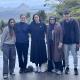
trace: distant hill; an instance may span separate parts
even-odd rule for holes
[[[18,19],[20,14],[23,13],[31,12],[30,11],[30,9],[26,4],[22,3],[22,4],[15,8],[8,8],[0,7],[0,21],[2,19],[6,21],[7,20],[10,18],[13,18]]]
[[[47,13],[51,11],[52,10],[48,8],[50,7],[38,6],[38,8],[35,4],[35,7],[29,7],[27,4],[23,3],[21,4],[17,7],[13,8],[9,7],[5,8],[4,7],[0,7],[0,20],[2,20],[6,21],[10,18],[15,18],[13,19],[18,20],[19,19],[19,15],[23,13],[26,14],[28,12],[32,13],[30,14],[32,15],[38,11],[41,10],[45,10]]]

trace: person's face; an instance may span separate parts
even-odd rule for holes
[[[22,22],[26,22],[26,16],[22,15],[21,17],[20,15],[20,21]]]
[[[15,23],[15,21],[13,20],[10,21],[10,26],[14,27]]]
[[[64,17],[63,18],[66,20],[70,19],[70,14],[66,14],[62,16]]]
[[[55,23],[55,20],[54,19],[50,19],[50,23],[53,24]]]
[[[41,22],[39,20],[39,16],[37,15],[35,15],[34,18],[35,22]]]

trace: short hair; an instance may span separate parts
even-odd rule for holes
[[[64,9],[63,14],[66,15],[70,14],[70,11],[69,10],[65,10]]]
[[[25,14],[24,14],[20,14],[20,18],[23,16],[27,17],[26,16]]]

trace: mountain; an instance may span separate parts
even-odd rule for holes
[[[0,20],[3,19],[5,21],[9,19],[10,18],[15,18],[17,20],[18,19],[20,14],[24,13],[25,14],[30,11],[30,9],[26,4],[22,3],[22,4],[15,8],[11,8],[7,7],[9,8],[0,7]]]
[[[53,10],[49,9],[50,8],[46,6],[45,8],[42,4],[42,6],[36,6],[36,5],[32,7],[31,7],[24,3],[23,3],[18,6],[14,8],[10,7],[4,8],[5,7],[0,7],[0,20],[8,21],[9,18],[14,18],[15,20],[19,20],[19,15],[23,13],[23,14],[27,14],[25,13],[30,12],[31,14],[32,15],[40,10],[45,10],[47,13]]]

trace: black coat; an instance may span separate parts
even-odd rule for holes
[[[38,23],[32,22],[30,25],[31,41],[31,53],[30,58],[31,62],[38,64],[41,64],[47,62],[47,55],[46,50],[45,37],[46,29],[46,25],[42,23],[36,24]]]
[[[79,27],[77,21],[71,18],[68,22],[66,20],[62,21],[61,26],[62,24],[63,34],[63,43],[66,44],[79,44]]]

